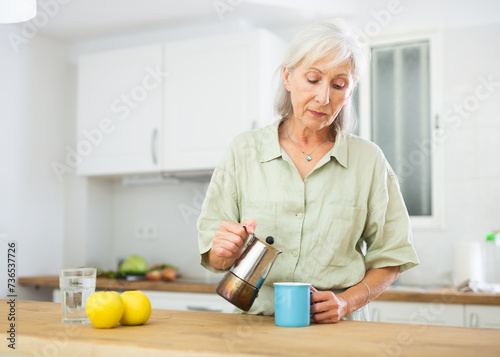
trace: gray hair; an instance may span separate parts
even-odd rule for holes
[[[278,69],[280,78],[275,103],[275,110],[277,115],[283,118],[288,118],[294,113],[290,94],[283,85],[283,71],[285,67],[292,72],[298,65],[303,64],[308,67],[318,61],[325,59],[332,59],[329,66],[334,66],[342,64],[349,64],[355,87],[369,61],[370,55],[368,49],[360,42],[351,25],[343,19],[333,19],[328,21],[324,21],[308,27],[299,32],[292,41],[284,60]],[[333,124],[335,130],[345,134],[353,132],[356,127],[356,116],[351,96],[339,113]]]

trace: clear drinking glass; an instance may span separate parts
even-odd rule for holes
[[[96,282],[96,268],[66,268],[60,270],[59,282],[61,294],[62,318],[63,323],[70,324],[79,324],[90,323],[85,310],[85,305],[88,297],[95,292]]]

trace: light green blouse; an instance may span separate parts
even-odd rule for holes
[[[278,256],[250,312],[269,314],[274,313],[274,282],[293,281],[310,283],[319,290],[343,290],[361,281],[369,269],[400,265],[402,272],[419,264],[413,245],[409,217],[399,187],[397,178],[380,150],[375,144],[353,135],[337,135],[333,149],[323,157],[303,181],[290,158],[278,143],[278,128],[280,120],[266,127],[242,134],[234,139],[221,162],[214,171],[198,221],[199,249],[202,256],[201,263],[207,270],[215,271],[207,264],[206,253],[210,250],[215,233],[223,220],[238,222],[248,219],[255,219],[257,223],[255,235],[262,239],[272,235],[275,239],[274,246],[283,252]]]

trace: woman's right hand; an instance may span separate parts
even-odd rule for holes
[[[252,219],[249,219],[239,223],[228,221],[223,221],[215,233],[215,236],[212,242],[212,247],[208,255],[208,263],[215,269],[220,270],[224,270],[232,266],[236,260],[241,256],[244,247],[249,235],[254,233],[256,225],[256,221]]]

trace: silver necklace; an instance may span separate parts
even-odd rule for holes
[[[312,159],[311,155],[323,144],[327,141],[328,137],[316,147],[309,153],[307,153],[296,143],[292,140],[289,134],[288,129],[288,123],[286,123],[286,130],[288,139],[304,154],[306,155],[306,161],[310,162]]]

